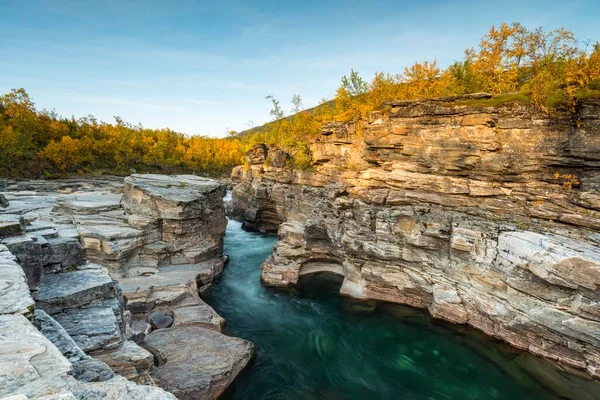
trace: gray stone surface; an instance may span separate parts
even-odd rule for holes
[[[23,228],[20,222],[18,221],[0,221],[0,239],[2,239],[13,236],[18,236],[23,234]]]
[[[51,380],[61,377],[73,369],[68,361],[52,343],[37,330],[33,326],[23,315],[0,315],[0,372],[0,396],[7,396],[15,393],[25,386],[34,381],[45,379]]]
[[[42,265],[43,255],[42,244],[35,238],[28,235],[24,235],[20,236],[15,236],[6,238],[1,240],[0,243],[4,244],[16,258],[18,263],[23,269],[26,275],[28,284],[31,289],[37,289],[43,276],[43,263]]]
[[[80,348],[59,323],[42,310],[35,310],[35,324],[39,331],[54,344],[69,361],[73,367],[73,375],[76,379],[86,382],[104,381],[112,378],[114,374],[111,368],[103,362],[93,359],[89,356]]]
[[[68,333],[82,350],[87,353],[109,349],[114,349],[120,346],[124,337],[122,314],[121,293],[117,284],[102,270],[90,265],[86,269],[46,275],[35,295],[37,307],[51,315]]]
[[[43,264],[45,270],[62,270],[67,269],[85,264],[86,260],[85,252],[78,239],[66,237],[47,238],[48,246],[44,254]]]
[[[152,354],[132,341],[125,341],[122,346],[115,350],[111,351],[106,351],[98,354],[94,354],[94,357],[110,366],[115,373],[135,382],[148,384],[152,384],[149,374],[149,370],[154,364],[154,358]]]
[[[78,308],[93,302],[98,299],[108,299],[115,298],[117,295],[115,284],[109,275],[97,270],[84,270],[55,274],[49,274],[45,276],[35,296],[38,307],[46,311],[51,314],[67,309]]]
[[[9,314],[21,314],[27,316],[32,314],[34,307],[34,302],[31,296],[24,271],[15,261],[14,258],[7,248],[0,244],[0,315]]]
[[[90,307],[92,308],[71,309],[52,315],[56,320],[69,334],[81,349],[86,352],[99,351],[105,349],[114,349],[119,347],[122,342],[121,332],[119,328],[119,322],[113,310],[107,307]]]
[[[254,354],[254,347],[251,343],[241,339],[229,337],[215,331],[192,326],[182,326],[158,330],[151,333],[146,339],[146,348],[154,354],[159,360],[158,367],[152,368],[151,375],[157,384],[181,399],[217,399],[246,366]]]
[[[162,313],[158,311],[152,311],[148,316],[148,322],[151,326],[153,330],[167,328],[172,325],[174,321],[172,316]]]

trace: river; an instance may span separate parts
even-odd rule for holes
[[[398,305],[353,302],[338,295],[339,283],[333,279],[314,278],[305,283],[301,292],[295,294],[266,288],[260,282],[260,265],[269,255],[276,241],[276,235],[243,232],[240,222],[229,221],[225,243],[225,253],[231,258],[228,265],[205,299],[228,322],[224,333],[252,341],[257,346],[257,355],[253,365],[238,378],[227,394],[231,399],[417,399],[422,400],[467,399],[548,399],[571,398],[581,400],[600,398],[600,385],[583,375],[577,376],[560,371],[551,363],[498,342],[474,330],[431,319],[425,312]]]

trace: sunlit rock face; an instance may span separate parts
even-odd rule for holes
[[[263,146],[248,153],[249,169],[236,168],[232,177],[239,182],[233,192],[232,208],[245,219],[245,227],[258,230],[278,230],[279,243],[262,268],[262,281],[269,286],[293,287],[301,274],[327,271],[345,275],[341,293],[358,298],[390,301],[427,309],[434,317],[470,325],[515,346],[600,376],[600,235],[596,232],[600,226],[600,102],[590,101],[580,104],[575,114],[548,117],[521,103],[508,103],[496,107],[474,106],[471,98],[395,102],[373,114],[361,129],[347,123],[327,123],[311,145],[314,167],[310,172],[275,166],[269,159],[274,149]]]
[[[158,273],[161,266],[196,264],[208,259],[220,256],[222,252],[222,239],[225,233],[226,221],[223,203],[226,187],[215,180],[189,175],[160,175],[146,174],[128,176],[124,181],[123,193],[84,193],[59,199],[54,207],[54,212],[70,216],[76,224],[81,241],[89,259],[108,267],[112,276],[125,278]]]

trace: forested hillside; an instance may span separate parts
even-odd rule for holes
[[[187,172],[216,174],[227,173],[231,167],[243,163],[243,153],[255,143],[264,143],[284,148],[298,168],[310,168],[311,158],[308,143],[325,121],[362,121],[373,110],[388,101],[449,96],[478,92],[491,92],[495,98],[482,101],[483,105],[509,101],[532,102],[542,112],[551,114],[558,110],[573,110],[580,98],[600,98],[600,44],[576,39],[571,31],[563,29],[548,31],[541,28],[530,31],[517,22],[494,27],[483,37],[477,48],[467,49],[463,58],[444,69],[440,68],[435,60],[415,63],[397,74],[376,73],[371,81],[366,81],[355,71],[343,78],[334,98],[313,109],[302,111],[301,97],[294,95],[292,115],[286,116],[277,99],[270,96],[272,123],[223,139],[196,136],[189,137],[168,129],[149,129],[127,123],[118,118],[115,123],[99,122],[92,116],[78,119],[61,117],[52,112],[37,110],[25,89],[17,89],[0,97],[0,175],[12,177],[40,176],[53,177],[74,173],[109,173],[126,174],[132,171]],[[357,135],[361,130],[357,123]]]
[[[97,121],[93,116],[77,119],[63,118],[52,112],[36,110],[34,103],[25,90],[17,89],[0,97],[0,175],[11,177],[55,177],[70,173],[99,173],[130,174],[132,170],[174,172],[178,171],[219,174],[240,163],[242,153],[240,141],[236,139],[219,139],[199,136],[189,137],[168,129],[149,129],[129,124],[117,118],[114,124]]]

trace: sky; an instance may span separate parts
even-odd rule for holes
[[[316,106],[321,99],[333,97],[342,77],[353,69],[369,80],[377,70],[395,74],[416,61],[437,60],[442,67],[462,58],[466,48],[475,46],[492,25],[519,20],[525,27],[570,28],[581,39],[600,40],[600,0],[590,0],[414,1],[345,0],[259,1],[225,0],[201,1],[161,1],[0,0],[0,94],[23,86],[40,109],[54,110],[65,117],[94,115],[100,120],[111,122],[118,116],[129,122],[151,128],[168,128],[191,135],[224,136],[228,129],[239,131],[269,121],[270,104],[264,97],[273,94],[287,112],[294,94],[300,95],[305,107]]]

